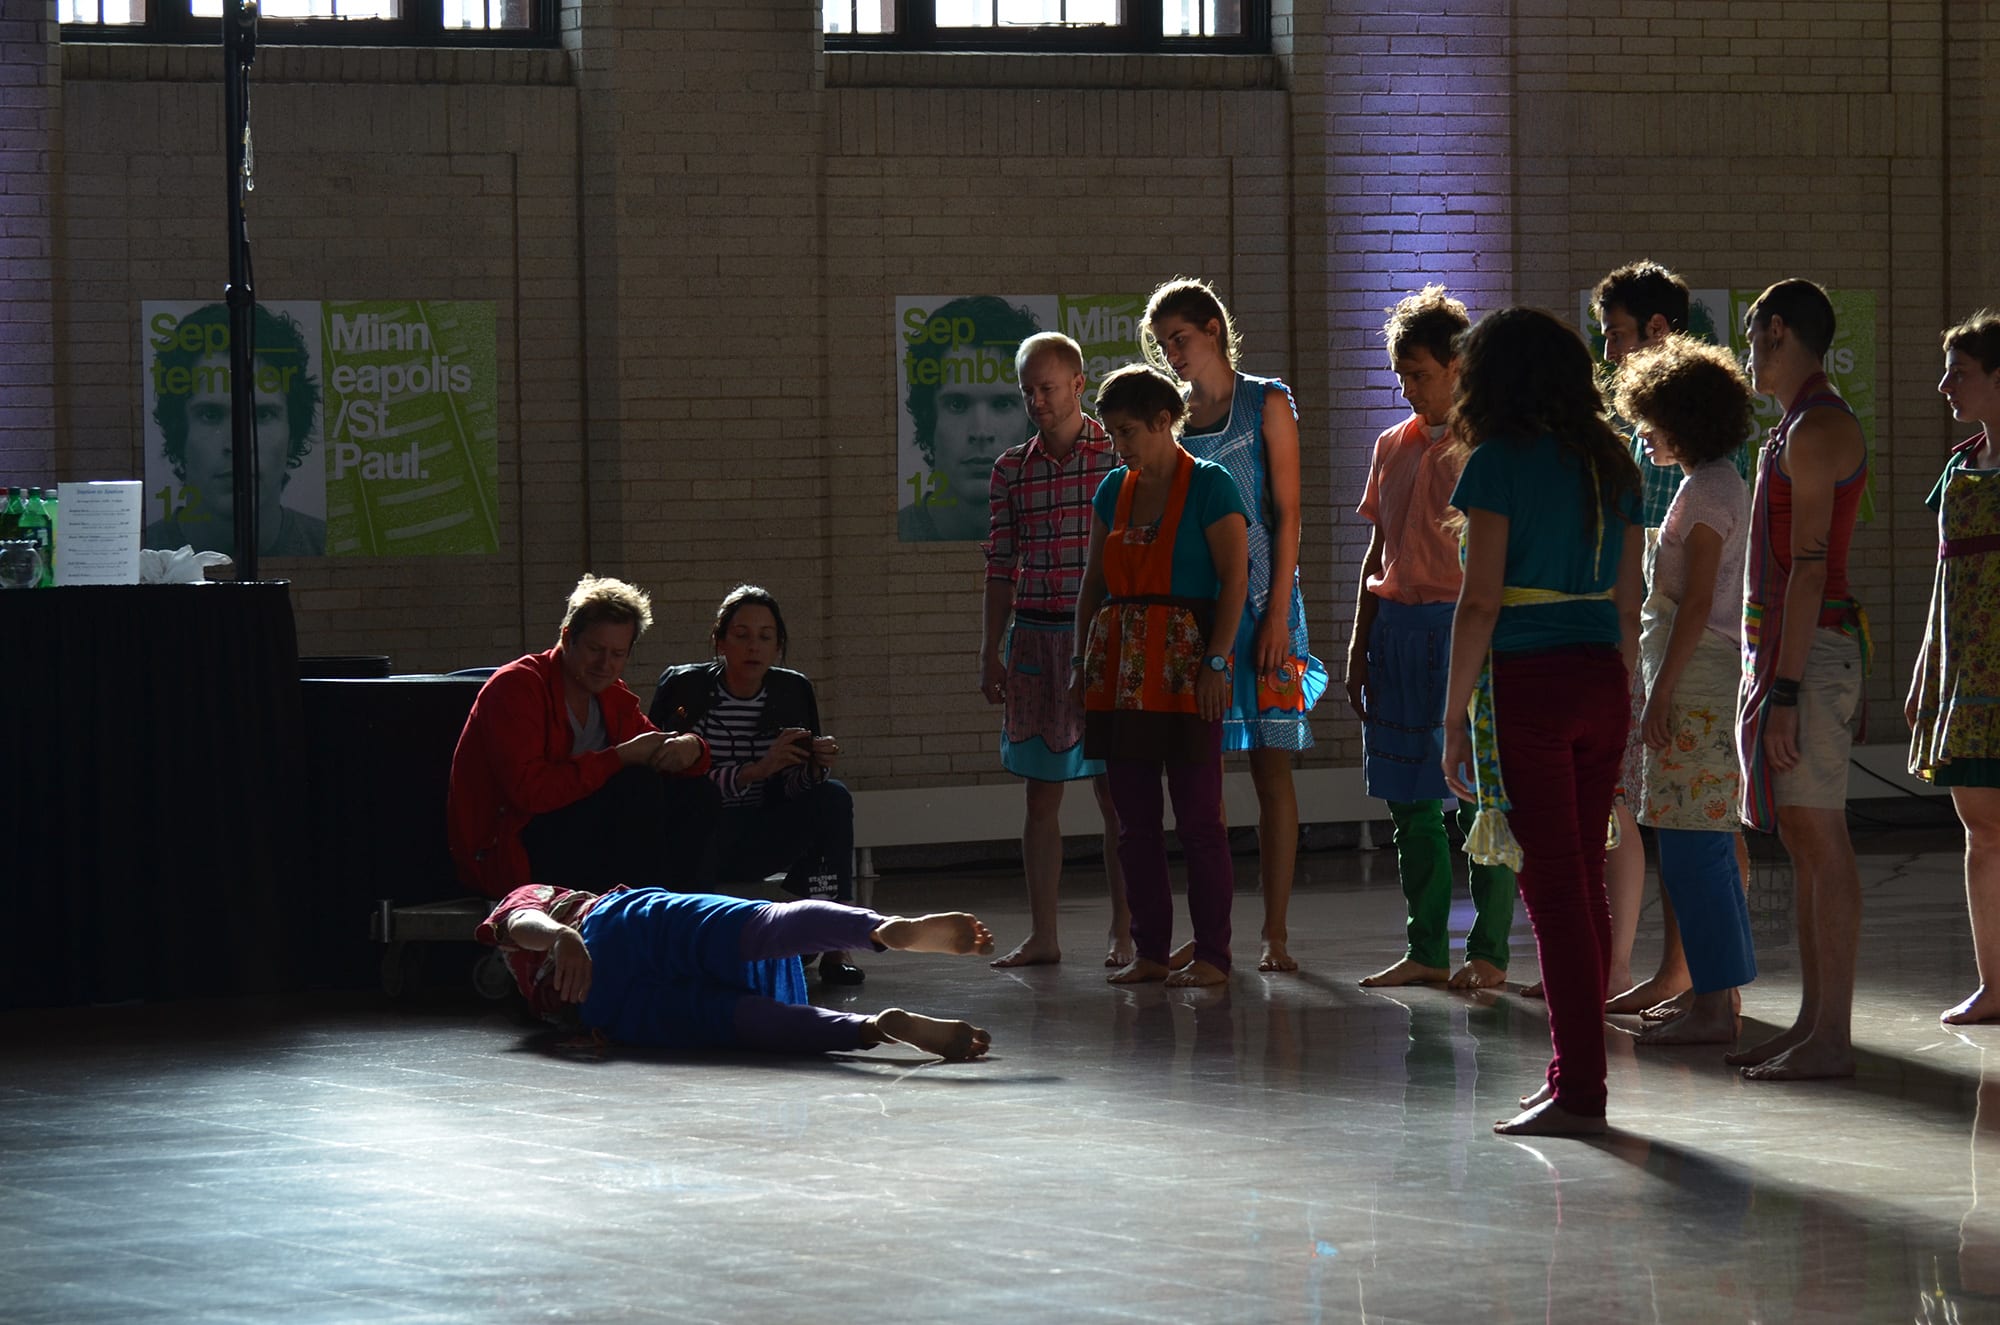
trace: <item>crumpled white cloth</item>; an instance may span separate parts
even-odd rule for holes
[[[189,544],[175,550],[141,549],[139,556],[139,583],[146,584],[197,583],[205,581],[207,568],[218,565],[231,565],[231,559],[227,554],[211,551],[196,552]]]

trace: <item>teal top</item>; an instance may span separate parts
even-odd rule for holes
[[[1174,596],[1213,600],[1219,596],[1220,584],[1204,532],[1215,522],[1232,514],[1248,521],[1243,501],[1234,479],[1226,469],[1209,461],[1195,460],[1181,522],[1174,535],[1171,581]],[[1114,525],[1119,496],[1128,468],[1120,466],[1104,477],[1093,499],[1094,512],[1109,530]]]
[[[1538,588],[1573,594],[1599,593],[1616,585],[1623,553],[1625,527],[1643,519],[1636,494],[1622,494],[1603,522],[1602,539],[1586,504],[1591,478],[1581,459],[1546,435],[1531,440],[1493,439],[1472,450],[1450,502],[1461,511],[1484,510],[1509,518],[1504,585],[1508,588]],[[1607,600],[1502,607],[1490,645],[1495,652],[1534,652],[1581,644],[1620,644],[1620,626],[1616,606]]]

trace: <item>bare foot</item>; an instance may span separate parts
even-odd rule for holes
[[[1769,1081],[1818,1080],[1850,1077],[1855,1074],[1855,1063],[1851,1046],[1843,1044],[1827,1044],[1809,1036],[1785,1051],[1760,1063],[1744,1067],[1742,1075],[1746,1080]]]
[[[2000,1018],[2000,992],[1990,991],[1983,983],[1972,995],[1957,1005],[1941,1014],[1940,1021],[1948,1025],[1968,1025]]]
[[[1131,937],[1129,923],[1122,930],[1115,923],[1108,936],[1107,949],[1103,964],[1108,967],[1120,967],[1128,964],[1134,960],[1136,953],[1134,942]]]
[[[1639,1014],[1644,1022],[1658,1022],[1670,1020],[1685,1015],[1693,1005],[1694,994],[1691,988],[1671,998],[1644,1009]]]
[[[1523,1110],[1531,1110],[1553,1100],[1553,1088],[1545,1081],[1534,1093],[1520,1097],[1519,1102]]]
[[[1679,981],[1668,982],[1656,976],[1607,999],[1603,1010],[1609,1014],[1635,1014],[1678,995],[1684,987]]]
[[[993,934],[983,923],[968,912],[935,913],[914,919],[898,917],[887,920],[874,931],[873,940],[890,949],[958,955],[991,953],[994,947]]]
[[[1467,961],[1450,979],[1449,988],[1463,990],[1471,990],[1484,988],[1497,989],[1505,985],[1505,972],[1488,961],[1474,958]]]
[[[1288,953],[1287,942],[1283,939],[1265,939],[1259,962],[1258,969],[1265,972],[1294,972],[1298,970],[1298,962]]]
[[[1415,984],[1434,984],[1446,982],[1450,974],[1445,968],[1420,964],[1407,957],[1387,968],[1360,979],[1360,987],[1397,987]]]
[[[1499,1135],[1521,1136],[1602,1135],[1609,1125],[1604,1117],[1575,1115],[1562,1108],[1551,1098],[1523,1111],[1512,1119],[1496,1122],[1492,1128]]]
[[[1227,972],[1207,961],[1196,959],[1168,976],[1165,983],[1169,987],[1209,987],[1224,984],[1228,978]]]
[[[1184,968],[1194,960],[1194,940],[1189,940],[1173,950],[1168,959],[1168,964],[1171,969],[1178,970]]]
[[[1725,1055],[1724,1062],[1729,1066],[1744,1067],[1759,1065],[1786,1052],[1808,1038],[1808,1030],[1803,1025],[1796,1023],[1788,1029],[1747,1049]]]
[[[1054,943],[1042,941],[1032,935],[1013,950],[989,963],[994,968],[1009,968],[1038,965],[1058,964],[1061,960],[1061,951]]]
[[[1689,1008],[1683,1014],[1649,1024],[1636,1039],[1640,1045],[1661,1046],[1697,1044],[1732,1044],[1738,1035],[1737,1017],[1730,1000],[1732,990],[1715,992],[1691,998]]]
[[[1172,972],[1168,964],[1136,957],[1131,962],[1108,975],[1106,981],[1116,984],[1133,984],[1165,981]]]
[[[1545,994],[1543,982],[1537,981],[1524,987],[1521,991],[1521,996],[1528,999],[1545,1000]]]
[[[888,1009],[877,1015],[875,1021],[880,1032],[892,1039],[956,1062],[981,1057],[990,1049],[991,1037],[988,1031],[961,1020],[944,1020],[912,1013],[899,1009]]]

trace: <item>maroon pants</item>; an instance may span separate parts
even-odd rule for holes
[[[1606,829],[1630,719],[1628,675],[1617,650],[1604,646],[1581,646],[1541,652],[1493,655],[1494,713],[1502,775],[1511,807],[1507,820],[1524,853],[1518,883],[1533,928],[1549,1015],[1554,1054],[1546,1076],[1559,1107],[1579,1116],[1603,1116],[1606,1105],[1606,1059],[1603,1010],[1611,947],[1609,909],[1605,883]]]
[[[1233,867],[1223,809],[1222,722],[1213,723],[1209,755],[1190,763],[1115,758],[1107,761],[1108,784],[1118,819],[1118,848],[1132,919],[1132,935],[1138,956],[1164,964],[1170,954],[1173,906],[1163,822],[1162,771],[1175,809],[1177,834],[1184,852],[1196,958],[1229,972],[1233,894]]]

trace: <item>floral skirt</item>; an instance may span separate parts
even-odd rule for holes
[[[1638,796],[1629,798],[1640,823],[1651,827],[1695,831],[1734,832],[1740,827],[1741,768],[1735,744],[1738,688],[1743,666],[1738,646],[1706,629],[1677,685],[1669,717],[1669,741],[1664,751],[1644,747],[1637,713],[1633,721],[1642,749]],[[1656,594],[1646,604],[1641,640],[1639,673],[1649,694],[1663,662],[1676,611],[1674,602]]]

